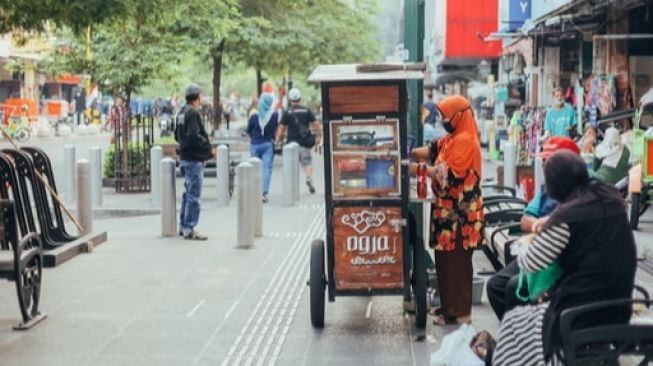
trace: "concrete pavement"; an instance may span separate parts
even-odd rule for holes
[[[310,242],[325,235],[322,165],[318,157],[316,178],[318,193],[311,196],[302,185],[300,204],[290,208],[282,207],[281,169],[275,168],[269,204],[264,206],[264,234],[249,251],[236,249],[236,208],[234,199],[229,207],[216,208],[214,187],[211,178],[205,181],[203,208],[199,229],[211,238],[206,242],[192,242],[177,238],[160,238],[160,220],[158,215],[111,218],[96,221],[95,228],[109,231],[109,241],[90,254],[81,255],[59,267],[45,270],[42,297],[42,309],[49,315],[46,320],[27,332],[14,332],[11,328],[19,318],[14,286],[6,281],[0,288],[0,358],[2,365],[347,365],[427,365],[431,353],[437,350],[444,335],[456,328],[434,326],[429,318],[426,330],[418,330],[414,325],[414,318],[403,313],[401,296],[340,298],[326,306],[326,322],[324,330],[315,330],[310,325],[307,281]],[[473,307],[473,324],[478,329],[487,329],[496,335],[498,323],[484,297],[484,303]],[[148,194],[110,197],[105,195],[106,206],[147,204]],[[648,215],[637,239],[651,245],[652,221]],[[475,270],[479,272],[491,268],[481,253],[474,254]],[[650,289],[651,277],[640,271],[637,279]]]

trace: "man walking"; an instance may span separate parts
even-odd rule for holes
[[[301,92],[296,88],[292,88],[288,94],[288,98],[291,104],[290,108],[284,113],[277,131],[276,138],[278,142],[283,140],[284,135],[287,130],[287,143],[294,142],[299,143],[299,161],[304,170],[306,178],[306,184],[311,194],[315,194],[315,188],[313,180],[313,173],[311,149],[315,146],[319,146],[322,134],[321,127],[314,114],[310,109],[300,104],[301,102]],[[310,135],[312,130],[316,135],[312,138]]]
[[[185,190],[182,196],[180,218],[180,235],[189,240],[207,240],[206,236],[199,234],[195,229],[198,223],[200,212],[200,199],[202,187],[205,161],[211,158],[213,154],[212,148],[199,111],[200,105],[200,88],[196,85],[191,84],[186,89],[185,94],[187,104],[183,107],[178,116],[178,121],[175,133],[175,139],[180,144],[179,151],[181,160],[180,167],[182,173],[185,178]]]

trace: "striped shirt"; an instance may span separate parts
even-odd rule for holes
[[[493,366],[541,366],[545,365],[543,345],[543,319],[549,305],[548,301],[540,304],[519,306],[506,313],[501,324],[497,341],[497,345],[493,359]],[[530,244],[521,245],[517,250],[517,263],[521,270],[527,272],[537,272],[547,267],[555,261],[568,243],[570,236],[568,224],[562,223],[548,228],[536,235]],[[557,356],[545,363],[549,365],[562,364]]]
[[[554,262],[567,245],[570,238],[569,227],[566,223],[562,223],[549,227],[537,235],[530,244],[522,246],[518,252],[517,261],[519,268],[526,272],[533,273],[544,269]]]

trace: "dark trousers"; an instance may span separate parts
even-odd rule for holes
[[[521,303],[516,296],[516,292],[518,283],[519,268],[515,259],[505,267],[491,277],[487,283],[486,288],[488,299],[492,308],[499,320],[501,320],[505,313]]]

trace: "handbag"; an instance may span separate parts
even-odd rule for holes
[[[533,273],[527,273],[520,271],[518,279],[518,283],[516,291],[516,297],[520,300],[525,302],[532,301],[537,301],[540,296],[547,291],[552,288],[555,283],[560,277],[562,273],[560,267],[556,261],[540,271]],[[528,295],[526,296],[522,295],[525,286],[528,291]]]
[[[292,108],[290,113],[292,117],[293,122],[298,130],[298,135],[299,137],[297,143],[301,146],[305,148],[313,148],[316,143],[315,135],[311,132],[309,128],[299,123],[296,116],[294,114],[294,108]]]

